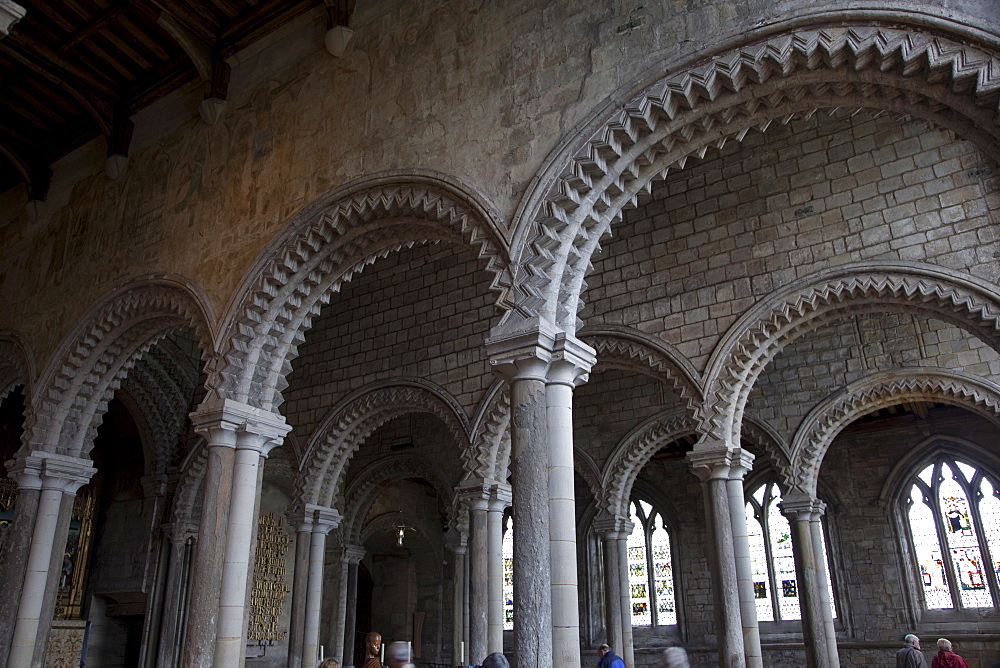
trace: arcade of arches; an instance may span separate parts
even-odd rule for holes
[[[99,147],[89,144],[56,163],[46,202],[31,201],[21,185],[0,195],[0,542],[0,666],[102,666],[315,666],[322,655],[359,667],[368,630],[411,645],[416,666],[466,666],[502,650],[515,666],[588,666],[606,641],[632,666],[660,666],[662,649],[681,645],[696,666],[887,665],[905,633],[949,638],[974,668],[1000,659],[1000,17],[992,0],[970,0],[947,10],[937,3],[782,2],[755,14],[756,3],[403,2],[357,0],[351,41],[338,59],[323,49],[323,28],[307,13],[232,61],[232,84],[223,117],[212,126],[197,118],[198,87],[185,87],[134,115],[136,137],[124,176],[108,179]]]

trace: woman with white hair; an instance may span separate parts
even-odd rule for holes
[[[956,653],[952,651],[952,643],[948,640],[944,638],[940,638],[937,642],[938,652],[932,661],[931,668],[970,668],[965,660]]]
[[[683,648],[677,647],[671,647],[664,650],[662,654],[665,668],[689,668],[689,664],[687,654]]]

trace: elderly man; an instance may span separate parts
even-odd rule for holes
[[[625,662],[606,644],[601,644],[598,649],[598,655],[600,659],[598,663],[598,668],[625,668]]]
[[[925,659],[920,649],[920,642],[918,637],[913,634],[909,634],[904,637],[904,646],[896,654],[896,664],[897,668],[928,668]]]
[[[970,668],[965,660],[956,653],[952,651],[952,643],[944,638],[937,640],[938,653],[932,661],[932,668]]]

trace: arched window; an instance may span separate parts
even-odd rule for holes
[[[503,578],[504,626],[504,630],[513,630],[513,526],[513,518],[508,515],[504,522],[502,546]]]
[[[918,472],[908,489],[904,502],[926,609],[997,607],[1000,598],[1000,485],[981,470],[953,458],[941,458]]]
[[[779,506],[781,500],[780,491],[775,483],[768,482],[759,486],[750,494],[746,504],[747,525],[757,617],[759,621],[800,620],[801,614],[789,521],[781,514]],[[832,587],[832,583],[828,583],[830,600],[834,618],[836,615]],[[824,540],[820,546],[822,557],[829,564]],[[827,566],[827,573],[833,572]]]
[[[677,620],[670,538],[666,524],[661,513],[656,512],[649,503],[640,500],[631,502],[630,519],[634,526],[627,540],[628,570],[633,626],[663,626],[677,624]]]

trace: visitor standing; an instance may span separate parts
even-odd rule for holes
[[[937,641],[938,652],[932,661],[931,668],[970,668],[965,660],[956,653],[952,651],[952,643],[944,637]]]
[[[926,668],[926,661],[920,649],[920,642],[918,637],[913,634],[907,634],[904,638],[904,646],[896,654],[896,664],[897,668]]]
[[[600,659],[598,663],[598,668],[625,668],[625,663],[614,651],[608,644],[601,644],[598,649],[598,655]]]

